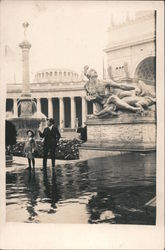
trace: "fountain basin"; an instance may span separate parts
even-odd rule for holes
[[[11,118],[7,119],[9,120],[15,125],[17,133],[17,141],[24,141],[27,137],[27,130],[29,130],[29,129],[33,131],[36,139],[38,139],[40,138],[38,132],[39,126],[43,127],[44,128],[46,121],[46,119],[44,118],[29,117],[23,118],[25,117],[20,117],[16,118]]]

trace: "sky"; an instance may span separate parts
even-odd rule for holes
[[[26,21],[30,24],[27,31],[27,37],[32,46],[30,50],[30,55],[29,59],[30,67],[30,81],[32,82],[37,71],[48,68],[67,68],[76,71],[81,74],[84,65],[88,65],[93,68],[95,68],[100,76],[102,76],[103,66],[103,59],[106,66],[106,56],[103,50],[108,42],[107,37],[107,31],[113,19],[114,23],[122,23],[125,19],[129,11],[130,16],[135,14],[132,10],[118,8],[117,4],[112,6],[109,2],[104,2],[98,1],[94,2],[82,1],[75,2],[69,1],[68,2],[62,1],[4,1],[2,8],[2,48],[7,71],[6,77],[5,79],[6,83],[17,82],[21,82],[22,76],[22,63],[21,50],[18,45],[24,39],[22,23]]]

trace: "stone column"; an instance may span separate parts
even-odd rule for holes
[[[93,113],[95,113],[97,111],[96,106],[95,102],[94,104],[93,102]]]
[[[71,97],[71,128],[74,129],[75,129],[75,125],[76,113],[75,105],[75,101],[74,97]]]
[[[53,118],[53,107],[52,98],[48,98],[48,118]]]
[[[59,98],[60,102],[60,106],[59,104],[60,112],[60,129],[63,129],[64,127],[64,102],[63,97],[61,97]]]
[[[41,102],[40,98],[37,98],[37,113],[41,113]]]
[[[82,97],[82,126],[85,126],[84,122],[85,123],[86,122],[87,110],[87,105],[86,98],[84,97]]]
[[[22,90],[22,94],[23,96],[30,95],[30,91],[29,78],[29,51],[31,47],[31,44],[26,40],[23,41],[23,42],[19,44],[19,46],[22,50],[22,63],[23,61],[22,65],[23,69],[22,76],[22,81],[23,85]]]
[[[16,97],[13,101],[13,111],[14,117],[18,117],[18,111],[17,100]]]

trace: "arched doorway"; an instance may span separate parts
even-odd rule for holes
[[[156,58],[153,56],[149,57],[148,57],[141,61],[137,67],[135,71],[135,78],[143,80],[144,82],[150,85],[155,85],[156,77]]]

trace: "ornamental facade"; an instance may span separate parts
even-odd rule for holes
[[[134,19],[130,19],[127,15],[126,21],[121,24],[115,24],[112,22],[108,30],[108,43],[104,51],[107,56],[107,63],[109,67],[109,74],[112,79],[117,80],[121,78],[131,79],[135,81],[139,79],[143,80],[146,83],[153,86],[155,85],[156,74],[155,43],[155,32],[156,13],[153,11],[137,11]]]

